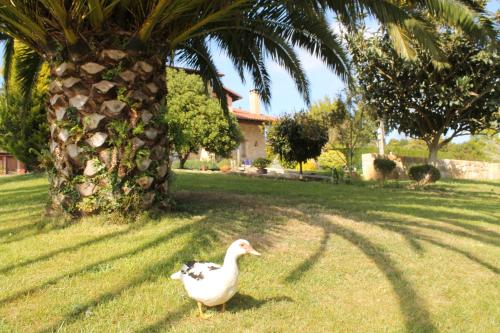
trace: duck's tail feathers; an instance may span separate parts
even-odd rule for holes
[[[172,279],[176,280],[180,280],[181,278],[181,273],[182,275],[181,271],[179,271],[174,273],[169,277]]]

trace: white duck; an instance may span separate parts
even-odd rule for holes
[[[241,255],[250,254],[260,256],[260,253],[255,250],[247,240],[239,239],[231,244],[228,249],[225,256],[223,266],[213,263],[191,261],[184,265],[181,270],[171,275],[172,279],[182,280],[185,289],[190,297],[198,302],[198,309],[201,317],[206,318],[202,309],[202,304],[210,307],[213,306],[222,305],[222,311],[225,311],[225,303],[234,296],[236,292],[238,277],[238,267],[237,260]]]

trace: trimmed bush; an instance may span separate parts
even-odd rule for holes
[[[185,169],[194,170],[201,170],[204,165],[206,171],[207,170],[217,171],[219,170],[219,166],[215,162],[207,161],[191,160],[187,160],[185,164]],[[179,168],[179,161],[174,161],[172,164],[172,168],[174,169]]]
[[[269,166],[271,162],[269,159],[263,158],[257,158],[252,162],[252,166],[253,166],[259,169],[263,169]]]
[[[227,172],[231,171],[231,161],[228,159],[223,159],[217,163],[218,166],[220,171],[223,172]]]
[[[378,158],[374,160],[374,168],[375,166],[376,171],[380,173],[382,177],[382,181],[384,181],[389,174],[395,169],[396,165],[397,164],[393,161],[388,159],[382,158]]]
[[[410,178],[415,181],[420,185],[424,185],[438,181],[441,177],[440,171],[434,166],[427,164],[422,165],[418,165],[410,167],[408,174]]]

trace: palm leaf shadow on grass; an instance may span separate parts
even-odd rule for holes
[[[306,273],[315,265],[324,254],[327,249],[327,244],[333,233],[348,241],[368,256],[384,274],[398,296],[401,310],[404,314],[406,327],[409,332],[416,331],[435,332],[436,328],[433,323],[424,301],[420,298],[403,273],[385,251],[377,245],[362,235],[337,223],[332,219],[309,212],[309,214],[301,214],[297,218],[311,225],[322,227],[323,233],[319,248],[286,276],[285,282],[293,283],[303,278]],[[401,222],[369,214],[363,219],[359,218],[354,221],[374,225],[383,229],[400,234],[416,252],[423,253],[424,249],[419,242],[425,242],[456,253],[462,255],[473,262],[480,265],[496,274],[500,274],[500,269],[476,256],[455,246],[444,243],[410,228],[408,226],[439,231],[444,233],[466,238],[498,247],[498,243],[495,238],[496,234],[491,235],[493,239],[481,235],[477,235],[440,226],[435,226],[413,222]],[[485,230],[479,229],[482,234]],[[370,222],[366,221],[367,216]]]
[[[193,224],[181,227],[175,230],[175,234],[182,234],[192,230],[192,235],[183,247],[163,260],[149,265],[143,269],[143,273],[132,279],[126,285],[117,287],[100,295],[84,304],[79,304],[76,310],[66,313],[63,319],[56,323],[39,331],[39,333],[46,332],[52,332],[58,329],[62,324],[67,325],[84,318],[86,311],[97,306],[101,306],[119,297],[124,293],[131,289],[139,286],[148,281],[153,281],[168,273],[173,272],[179,262],[184,262],[190,260],[203,251],[210,250],[219,240],[221,234],[234,236],[239,235],[243,235],[247,232],[248,228],[252,229],[256,227],[247,219],[238,225],[232,218],[222,221],[216,218],[208,211],[202,219]],[[165,324],[158,323],[158,327],[166,325],[170,322],[181,318],[184,311],[178,310],[171,314],[167,314],[166,319],[159,320]],[[198,213],[202,210],[210,207],[210,199],[197,207],[193,202],[185,204],[189,209]],[[260,229],[263,234],[279,228],[279,223],[270,224],[277,220],[266,220],[269,226]],[[31,293],[40,289],[42,287],[38,287],[33,290],[27,290],[22,293],[1,301],[0,304],[11,301],[23,295]],[[160,237],[162,241],[149,242],[147,248],[153,247],[169,240],[173,237]],[[137,254],[140,251],[130,251],[129,253],[120,255],[116,258],[112,258],[113,261],[123,257]],[[108,263],[111,259],[107,259],[91,265],[91,267]],[[266,246],[266,238],[261,239],[260,246]],[[79,270],[70,276],[82,273],[89,269],[84,270]],[[192,194],[190,200],[196,200],[197,195]],[[67,274],[58,278],[58,280],[67,276]],[[45,285],[54,283],[55,282],[43,284]]]
[[[422,241],[462,255],[472,261],[480,265],[496,274],[500,274],[500,268],[496,267],[474,255],[455,246],[443,243],[436,240],[426,235],[420,233],[409,228],[395,225],[388,223],[376,223],[374,224],[384,229],[392,231],[401,234],[407,241],[414,242]]]
[[[135,223],[130,227],[123,230],[117,231],[97,237],[81,242],[75,244],[70,246],[51,251],[43,255],[32,258],[25,260],[20,263],[7,266],[0,268],[0,274],[5,274],[15,269],[21,268],[30,265],[43,261],[50,259],[53,257],[61,254],[79,250],[85,247],[89,246],[118,237],[123,236],[131,232],[140,228],[143,224]]]
[[[135,255],[154,247],[164,242],[172,239],[189,231],[191,225],[188,224],[161,235],[150,241],[140,245],[132,250],[126,251],[116,255],[114,255],[105,259],[94,262],[88,265],[69,272],[64,273],[49,279],[44,282],[33,287],[22,290],[15,293],[0,300],[0,305],[6,304],[26,295],[29,295],[44,289],[45,287],[56,284],[58,281],[76,276],[90,271],[102,265],[111,263],[126,257]]]
[[[312,268],[327,249],[327,242],[332,234],[339,236],[350,243],[365,254],[377,267],[384,275],[389,282],[397,296],[400,308],[404,316],[406,328],[408,332],[420,331],[425,332],[437,332],[436,326],[432,323],[431,317],[424,300],[418,294],[404,274],[397,266],[395,262],[385,252],[382,248],[364,236],[350,229],[328,220],[321,217],[322,221],[318,223],[318,215],[306,216],[306,222],[313,225],[321,225],[324,233],[321,241],[321,245],[316,252],[303,261],[299,266],[287,275],[284,282],[293,283],[299,280]]]
[[[414,222],[408,221],[401,222],[397,222],[398,224],[437,231],[447,234],[471,239],[483,243],[495,246],[500,248],[500,239],[495,232],[490,232],[492,233],[488,235],[486,231],[482,231],[478,232],[474,230],[475,234],[465,231],[448,227],[440,224],[444,224],[448,223],[440,220],[435,220],[435,222],[442,222],[440,223]],[[384,217],[374,213],[366,214],[372,217],[371,219],[377,221],[386,221],[390,223],[395,223],[394,219]],[[461,226],[459,223],[458,226],[464,228],[468,227]],[[409,211],[407,215],[412,215]]]

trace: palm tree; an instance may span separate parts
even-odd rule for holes
[[[353,0],[349,1],[327,0],[308,1],[270,0],[0,0],[0,39],[6,41],[6,56],[8,61],[13,39],[25,45],[23,51],[16,59],[16,80],[27,97],[42,63],[48,63],[51,71],[50,95],[47,104],[49,125],[51,130],[50,147],[54,168],[50,175],[52,208],[77,214],[146,208],[156,203],[166,206],[170,205],[169,188],[169,152],[165,124],[161,121],[165,110],[164,99],[167,93],[164,75],[166,64],[175,60],[197,69],[225,104],[222,87],[213,58],[213,44],[224,51],[243,79],[246,71],[251,74],[255,87],[260,90],[264,103],[270,100],[270,77],[264,61],[270,58],[285,68],[306,100],[309,96],[308,81],[293,47],[301,47],[320,58],[336,73],[345,79],[349,78],[348,61],[340,40],[328,27],[326,12],[330,9],[347,25],[365,13],[372,15],[388,28],[401,53],[411,57],[412,39],[438,54],[438,48],[433,43],[432,32],[424,17],[413,14],[415,8],[426,7],[434,15],[473,34],[478,34],[481,30],[471,1],[441,0],[416,0],[397,5],[392,1]],[[10,74],[8,62],[3,75]]]

